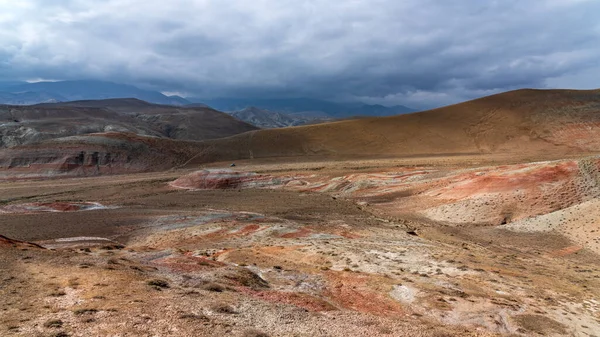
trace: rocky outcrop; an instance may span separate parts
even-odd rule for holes
[[[0,214],[5,213],[22,213],[45,212],[70,212],[90,210],[106,209],[107,207],[99,203],[93,202],[53,202],[49,203],[36,203],[14,204],[0,207]]]
[[[154,170],[164,170],[175,167],[184,163],[191,158],[198,155],[198,145],[192,142],[174,141],[169,139],[137,136],[133,134],[111,133],[96,134],[68,137],[50,140],[40,143],[8,149],[0,150],[0,176],[16,178],[20,177],[75,176],[85,176],[103,174],[113,174],[139,172]]]
[[[171,186],[184,189],[228,189],[251,188],[256,188],[281,185],[286,180],[268,175],[262,175],[251,172],[246,172],[222,169],[208,169],[197,171],[182,177],[170,183]]]
[[[23,241],[12,239],[2,235],[0,235],[0,248],[5,248],[9,247],[18,248],[31,248],[46,249],[38,244]]]

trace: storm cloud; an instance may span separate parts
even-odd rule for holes
[[[420,107],[436,106],[516,88],[529,87],[559,87],[588,88],[599,87],[597,80],[600,76],[600,0],[544,0],[528,1],[506,0],[349,0],[345,1],[323,0],[170,0],[109,0],[103,1],[81,0],[0,0],[0,80],[65,79],[103,79],[200,97],[296,97],[303,96],[343,100],[359,99],[369,103],[398,104]]]

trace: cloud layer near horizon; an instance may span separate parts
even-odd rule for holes
[[[600,0],[541,0],[535,1],[499,0],[403,0],[252,0],[174,0],[170,1],[128,0],[93,1],[89,0],[0,0],[0,80],[55,79],[102,79],[206,97],[225,96],[247,97],[306,96],[333,99],[360,99],[369,103],[403,104],[421,107],[441,105],[519,87],[568,87],[583,88],[600,87],[596,82],[600,75]]]

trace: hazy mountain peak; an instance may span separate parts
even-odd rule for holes
[[[16,101],[21,100],[28,103],[15,103],[18,104],[32,104],[48,102],[47,95],[54,96],[56,101],[67,101],[90,100],[121,98],[135,98],[152,103],[168,105],[185,105],[191,103],[187,100],[178,96],[167,96],[157,91],[145,90],[131,85],[112,82],[108,81],[88,80],[76,80],[72,81],[42,82],[26,83],[5,87],[3,91],[15,95],[21,95],[28,93],[28,99],[17,99]],[[1,102],[9,103],[16,99],[9,100],[0,98]],[[36,93],[39,97],[35,97]]]
[[[310,115],[333,118],[346,118],[356,116],[388,116],[403,113],[414,112],[415,110],[404,106],[386,107],[382,105],[370,105],[362,102],[346,103],[339,103],[317,99],[301,97],[302,98],[282,98],[268,99],[256,98],[252,99],[248,98],[223,98],[202,100],[203,102],[216,109],[223,111],[239,111],[249,107],[253,107],[265,110],[275,111],[287,114],[303,114],[312,113]],[[189,98],[189,100],[195,101],[197,99]]]

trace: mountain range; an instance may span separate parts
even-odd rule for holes
[[[217,110],[230,112],[237,111],[252,107],[277,113],[299,116],[299,120],[320,118],[329,119],[336,119],[360,116],[386,116],[414,112],[413,109],[403,106],[386,107],[381,105],[371,105],[360,102],[348,103],[338,103],[312,98],[284,98],[270,99],[262,98],[258,99],[230,98],[206,99],[190,97],[186,98],[174,95],[169,96],[157,91],[141,89],[135,86],[111,82],[90,80],[38,82],[31,83],[21,82],[0,82],[0,104],[19,105],[30,105],[42,103],[52,103],[85,100],[100,100],[118,98],[134,98],[155,104],[192,107],[204,107],[209,106]]]
[[[358,116],[387,116],[415,112],[415,110],[405,106],[399,105],[388,107],[381,105],[371,105],[360,102],[346,103],[338,103],[319,99],[309,98],[248,99],[236,98],[220,98],[218,99],[206,99],[202,102],[220,111],[238,111],[248,107],[252,107],[289,114],[300,114],[304,116],[317,117],[344,118]],[[189,98],[189,100],[195,101],[199,99]]]
[[[78,81],[68,81],[46,82],[24,83],[0,86],[0,103],[18,105],[29,105],[41,103],[73,101],[82,100],[96,100],[116,98],[135,98],[149,102],[159,104],[181,106],[193,103],[179,96],[168,96],[156,91],[146,90],[129,85],[110,82],[90,80],[82,80]]]
[[[231,116],[248,123],[261,128],[276,128],[318,123],[322,122],[331,121],[332,119],[328,117],[321,117],[308,115],[304,116],[300,114],[287,114],[279,112],[262,109],[251,106],[241,110],[228,112]]]

